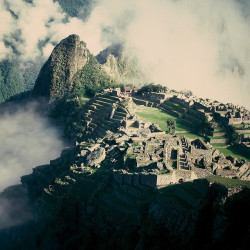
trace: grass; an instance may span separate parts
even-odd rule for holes
[[[243,186],[250,187],[250,181],[245,181],[237,179],[232,179],[219,176],[213,175],[214,176],[209,176],[205,178],[208,180],[208,181],[218,183],[223,185],[227,187],[228,188],[234,187],[237,186]]]
[[[164,131],[168,131],[167,125],[166,122],[167,119],[172,119],[176,121],[176,131],[183,131],[190,130],[190,127],[187,126],[181,123],[181,119],[171,115],[164,111],[156,108],[143,106],[138,106],[137,105],[138,109],[136,113],[136,116],[140,118],[146,122],[151,122],[159,125],[162,130]]]
[[[215,137],[209,136],[210,139],[229,139],[225,136],[213,136]]]
[[[214,147],[227,147],[230,145],[226,143],[212,143],[211,145]]]
[[[224,133],[226,132],[222,130],[220,131],[213,131],[214,134]]]
[[[231,155],[237,158],[239,159],[237,160],[243,159],[247,160],[249,163],[250,159],[250,158],[243,155],[242,154],[239,150],[231,146],[227,148],[216,148],[216,146],[214,147],[217,149],[226,156]]]
[[[219,133],[220,132],[224,132],[225,130],[221,127],[213,127],[214,131],[215,134],[216,132]]]
[[[126,99],[122,102],[121,103],[125,108],[127,106],[129,102],[129,98]]]

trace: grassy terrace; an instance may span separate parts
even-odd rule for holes
[[[230,188],[236,186],[241,186],[250,187],[250,181],[246,181],[235,179],[226,178],[214,175],[212,176],[206,177],[206,178],[208,181],[218,183],[223,185],[227,187],[228,188]]]
[[[226,156],[231,155],[237,158],[239,159],[237,160],[243,159],[248,160],[246,161],[250,162],[250,158],[243,155],[242,154],[240,151],[235,148],[231,146],[227,148],[219,148],[219,147],[217,148],[215,144],[213,146],[221,152]]]
[[[171,115],[164,111],[157,108],[142,106],[137,106],[137,109],[136,116],[147,122],[151,122],[159,125],[160,127],[163,131],[167,131],[168,130],[166,122],[166,120],[171,118],[172,119],[176,121],[176,131],[188,131],[191,129],[185,125],[184,126],[181,122],[181,119]]]
[[[210,139],[229,139],[225,136],[209,136]]]
[[[227,143],[212,143],[210,144],[214,147],[227,147],[230,145]]]
[[[218,133],[226,131],[221,127],[213,127],[215,133]]]

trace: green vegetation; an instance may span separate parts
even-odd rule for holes
[[[250,187],[250,181],[245,181],[237,179],[232,179],[219,176],[213,175],[205,178],[208,180],[208,181],[218,183],[223,185],[227,187],[227,188],[236,187],[234,186]]]
[[[229,139],[225,136],[216,136],[216,133],[215,136],[209,136],[210,139]]]
[[[80,18],[85,20],[90,14],[92,9],[92,5],[93,1],[91,0],[70,0],[72,1],[64,0],[53,0],[59,3],[63,10],[65,12],[69,15],[73,17],[80,17]]]
[[[226,143],[212,143],[210,144],[214,147],[227,147],[230,145]]]
[[[175,133],[176,125],[176,121],[173,119],[170,118],[166,120],[167,126],[170,134],[174,134]]]
[[[138,106],[138,111],[137,109],[136,115],[143,120],[147,122],[147,121],[150,122],[157,124],[158,124],[163,131],[168,131],[168,129],[166,121],[168,119],[172,119],[176,121],[176,131],[183,131],[190,130],[190,128],[186,126],[181,123],[181,119],[174,116],[170,115],[166,112],[155,108],[143,106]]]
[[[217,131],[217,133],[221,132],[224,132],[224,129],[221,127],[213,127],[213,132],[214,130],[216,134]]]
[[[19,62],[16,60],[3,60],[1,61],[0,62],[0,103],[3,102],[8,99],[25,91],[29,90],[33,87],[34,83],[39,71],[41,63],[37,62],[36,64],[30,63],[31,64],[24,66],[26,67],[21,67]]]
[[[159,84],[149,83],[151,84],[147,84],[143,86],[140,90],[138,90],[137,94],[140,95],[142,95],[142,93],[157,92],[165,92],[169,89],[165,86],[163,86]]]
[[[183,94],[188,96],[192,96],[193,94],[193,92],[189,90],[185,89],[183,90],[182,90],[178,93]]]
[[[84,69],[79,70],[75,76],[74,79],[73,83],[74,87],[71,92],[75,94],[73,95],[80,96],[84,96],[93,97],[96,93],[100,92],[105,88],[115,87],[119,87],[122,85],[114,83],[114,80],[105,73],[101,68],[99,64],[93,55],[90,55],[90,59],[88,63],[82,68]]]
[[[227,148],[220,148],[218,147],[217,149],[226,156],[231,155],[237,158],[239,159],[237,160],[244,159],[248,161],[250,161],[250,158],[243,155],[242,154],[239,150],[232,146],[231,146]]]
[[[125,99],[122,103],[121,101],[121,106],[122,104],[125,108],[128,104],[129,102],[129,99]]]

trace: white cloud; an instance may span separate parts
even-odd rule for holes
[[[0,191],[10,185],[20,183],[20,177],[26,174],[30,174],[35,166],[46,164],[48,164],[50,160],[58,157],[65,144],[61,141],[61,133],[56,128],[52,126],[46,118],[40,116],[36,109],[36,103],[29,103],[23,107],[15,107],[15,112],[6,112],[0,116],[0,136],[1,140],[0,151]]]

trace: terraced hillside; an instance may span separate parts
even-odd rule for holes
[[[192,108],[187,107],[180,103],[175,102],[175,100],[173,99],[169,99],[162,103],[161,106],[162,108],[172,115],[176,116],[180,118],[181,118],[181,123],[193,129],[194,129],[198,126],[205,120],[205,116],[201,115],[198,111]]]
[[[217,147],[226,148],[226,147],[230,145],[228,145],[229,140],[227,136],[225,128],[219,123],[217,122],[211,122],[213,131],[211,136],[209,136],[209,141],[213,146]]]
[[[98,138],[103,138],[108,130],[112,131],[116,131],[118,125],[129,113],[128,109],[125,107],[124,103],[125,99],[107,94],[100,94],[93,98],[88,105],[87,110],[84,114],[85,126],[85,131],[83,136],[89,138],[96,140]]]

